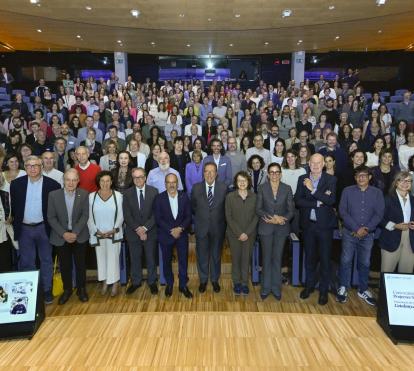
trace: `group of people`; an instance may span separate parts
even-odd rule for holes
[[[77,296],[87,302],[85,253],[89,245],[95,248],[102,294],[118,295],[120,278],[119,257],[122,243],[126,242],[130,258],[130,284],[125,292],[132,295],[143,283],[142,267],[144,255],[147,271],[147,283],[152,294],[158,294],[157,263],[158,245],[166,283],[165,296],[172,296],[174,281],[172,269],[173,247],[177,249],[179,290],[185,297],[192,298],[187,275],[189,232],[194,230],[200,293],[204,293],[210,281],[214,292],[220,292],[221,257],[224,238],[228,240],[231,249],[233,290],[236,295],[249,295],[249,268],[252,249],[257,242],[261,250],[261,296],[264,301],[270,294],[280,301],[282,296],[281,266],[284,246],[291,231],[301,237],[305,253],[306,283],[299,296],[306,300],[318,285],[320,305],[326,305],[332,284],[331,259],[333,231],[341,226],[342,248],[336,300],[343,303],[347,301],[353,257],[357,253],[359,280],[358,296],[368,304],[375,305],[375,298],[367,284],[375,232],[380,229],[381,270],[412,273],[414,265],[414,219],[411,214],[412,172],[414,168],[414,133],[409,130],[414,118],[414,106],[407,91],[396,117],[387,117],[383,102],[375,94],[372,102],[365,101],[358,78],[350,71],[342,78],[335,81],[332,88],[323,78],[313,84],[306,80],[298,86],[292,80],[285,89],[280,83],[275,87],[260,81],[257,89],[242,91],[239,84],[209,85],[166,81],[161,87],[149,80],[142,84],[135,84],[130,76],[124,85],[113,74],[108,81],[88,79],[86,83],[66,77],[55,101],[50,101],[50,92],[42,79],[36,89],[35,101],[29,108],[18,95],[1,127],[3,172],[0,192],[1,270],[13,270],[15,250],[18,256],[17,268],[21,270],[35,269],[38,256],[46,303],[52,302],[52,245],[58,254],[65,289],[58,303],[65,304],[72,294],[72,262],[75,261]]]

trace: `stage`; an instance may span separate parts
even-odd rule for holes
[[[0,341],[0,370],[65,369],[81,370],[87,368],[125,368],[144,369],[197,368],[226,369],[247,368],[256,370],[274,368],[289,368],[306,367],[319,370],[338,368],[345,369],[412,369],[414,362],[413,345],[393,345],[373,318],[363,317],[310,314],[276,313],[229,313],[219,312],[189,313],[176,312],[168,313],[102,314],[50,317],[46,319],[39,331],[32,340]]]

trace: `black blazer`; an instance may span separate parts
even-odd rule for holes
[[[305,187],[303,183],[306,178],[309,178],[309,174],[305,174],[299,177],[296,193],[294,197],[296,205],[300,210],[300,219],[302,228],[308,228],[316,226],[320,229],[333,229],[337,227],[337,218],[334,210],[334,206],[336,201],[336,177],[326,173],[322,173],[316,192],[313,194]],[[311,209],[315,209],[317,222],[313,224],[310,220]],[[323,202],[321,206],[317,208],[317,201]]]
[[[383,219],[380,224],[381,232],[379,240],[379,246],[383,249],[387,251],[392,252],[397,250],[400,244],[402,231],[397,229],[390,231],[384,227],[390,222],[392,222],[396,224],[405,222],[404,221],[403,213],[399,199],[395,190],[393,193],[385,197],[385,210]],[[411,206],[411,214],[410,221],[414,221],[414,197],[409,194]],[[411,248],[414,253],[414,231],[409,228],[409,233]]]
[[[20,238],[21,228],[24,216],[27,189],[28,179],[28,175],[16,179],[11,182],[10,191],[14,233],[14,238],[16,241]],[[43,176],[42,195],[42,210],[43,218],[48,236],[50,235],[50,227],[47,221],[48,199],[49,192],[60,189],[62,188],[59,183],[49,177]]]
[[[144,207],[142,211],[139,210],[137,191],[136,187],[134,186],[126,190],[123,195],[123,210],[124,220],[126,225],[125,232],[126,237],[129,242],[135,242],[140,239],[134,230],[140,226],[146,226],[148,239],[156,239],[156,232],[157,232],[153,210],[154,201],[158,193],[157,189],[149,185],[145,185],[145,194]]]

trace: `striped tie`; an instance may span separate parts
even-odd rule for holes
[[[208,203],[209,207],[211,207],[213,203],[213,197],[212,188],[214,187],[210,186],[209,186],[207,198],[208,199]]]

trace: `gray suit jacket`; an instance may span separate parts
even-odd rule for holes
[[[49,193],[48,200],[48,209],[47,214],[48,222],[51,228],[50,241],[52,245],[59,246],[63,246],[65,242],[63,238],[63,234],[68,231],[68,214],[64,194],[64,189],[59,189]],[[77,188],[76,191],[72,214],[72,232],[77,234],[77,242],[82,243],[88,241],[89,237],[89,233],[87,223],[89,216],[89,200],[88,202],[89,193],[83,189]]]
[[[279,187],[275,201],[270,183],[268,182],[259,186],[258,189],[256,207],[256,212],[259,217],[259,224],[258,233],[261,235],[267,235],[272,234],[276,229],[283,236],[287,236],[290,231],[290,226],[289,221],[293,218],[295,207],[291,187],[281,181]],[[288,222],[282,225],[269,224],[262,220],[262,216],[272,216],[277,215],[287,218]]]
[[[153,203],[158,193],[157,189],[149,185],[145,185],[145,194],[144,207],[142,211],[139,210],[139,205],[136,187],[134,186],[126,190],[123,195],[123,206],[124,220],[126,224],[125,232],[126,238],[129,242],[141,241],[135,231],[136,228],[140,226],[145,226],[147,229],[147,235],[148,239],[157,239],[157,232],[154,214],[153,211]]]
[[[225,213],[225,200],[227,192],[227,185],[221,182],[216,179],[214,188],[213,203],[211,208],[209,208],[206,189],[206,182],[204,181],[195,184],[192,189],[191,198],[191,202],[194,216],[195,233],[198,238],[205,237],[209,231],[223,236],[226,228]]]

